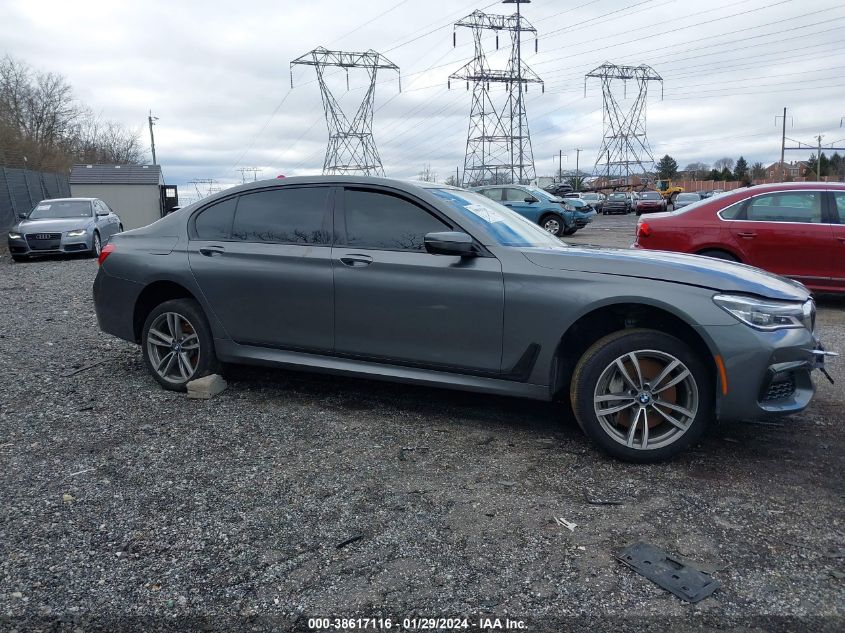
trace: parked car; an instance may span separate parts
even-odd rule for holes
[[[607,200],[603,203],[602,213],[605,215],[615,213],[621,213],[626,214],[632,212],[634,208],[635,202],[631,195],[626,192],[615,192],[608,195]]]
[[[541,226],[550,233],[558,237],[572,234],[580,228],[576,220],[574,206],[565,202],[562,198],[554,196],[543,190],[535,187],[524,185],[491,185],[475,188],[473,190],[515,211],[532,222]]]
[[[591,206],[596,212],[601,212],[603,205],[603,199],[599,193],[590,192],[586,192],[581,195],[581,199]]]
[[[818,292],[845,292],[845,268],[843,254],[845,247],[845,185],[833,183],[784,183],[743,188],[696,202],[672,213],[656,215],[640,221],[634,246],[638,248],[693,253],[752,265],[797,280]]]
[[[562,197],[566,194],[575,191],[571,185],[564,183],[555,183],[544,188],[545,191],[550,194],[555,196]]]
[[[681,193],[677,194],[673,203],[673,209],[676,210],[680,209],[693,203],[702,200],[702,196],[697,193]]]
[[[326,372],[542,400],[569,401],[581,427],[595,443],[614,456],[638,462],[672,457],[696,442],[713,419],[763,418],[803,410],[813,397],[812,369],[823,366],[824,353],[813,331],[815,305],[803,285],[752,268],[685,255],[568,246],[512,211],[478,193],[434,183],[411,183],[379,178],[324,176],[262,181],[231,188],[190,205],[145,227],[116,235],[104,248],[94,286],[94,303],[101,330],[140,345],[147,370],[166,389],[184,391],[189,380],[219,371],[222,363],[247,363]]]
[[[568,198],[564,198],[565,208],[572,211],[575,230],[565,233],[567,235],[572,235],[578,230],[583,228],[593,222],[596,212],[585,200],[578,198]]]
[[[8,234],[8,247],[13,259],[18,262],[37,255],[49,255],[86,252],[95,257],[99,257],[103,243],[107,243],[112,236],[123,230],[119,216],[112,211],[104,201],[94,198],[64,198],[42,200],[27,214],[20,214],[18,223],[13,226]]]
[[[635,203],[635,208],[637,215],[654,212],[663,212],[667,210],[668,204],[665,198],[658,191],[642,191],[637,194],[637,199]]]

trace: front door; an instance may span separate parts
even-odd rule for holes
[[[315,352],[330,352],[333,347],[333,281],[331,257],[331,188],[322,186],[308,187],[287,187],[248,193],[222,201],[200,212],[190,223],[189,259],[192,271],[209,305],[234,341],[239,343]]]
[[[744,262],[816,287],[828,285],[830,281],[830,250],[833,237],[830,224],[824,221],[822,191],[792,191],[767,193],[750,198],[736,219],[727,222],[726,227],[735,246],[743,255]]]
[[[336,226],[336,242],[333,253],[335,296],[335,347],[337,354],[436,369],[497,373],[501,367],[504,290],[500,261],[493,257],[484,256],[468,258],[429,254],[424,247],[424,235],[430,232],[460,230],[417,201],[382,190],[355,187],[346,189],[343,196],[343,211]]]
[[[515,211],[535,223],[539,223],[541,206],[539,201],[531,194],[518,188],[510,187],[504,189],[503,200],[502,204]],[[528,202],[531,198],[535,202]]]

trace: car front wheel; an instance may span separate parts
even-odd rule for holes
[[[706,368],[693,350],[682,341],[668,334],[648,329],[628,329],[605,336],[587,350],[576,366],[570,386],[571,402],[577,421],[589,438],[612,456],[632,462],[653,462],[675,457],[699,439],[713,416],[712,381]]]
[[[152,375],[164,388],[175,391],[185,391],[189,381],[217,372],[220,365],[215,355],[213,337],[210,328],[199,304],[194,299],[176,299],[164,302],[152,310],[145,321],[142,332],[142,351],[145,364]]]
[[[94,258],[98,258],[101,252],[102,245],[100,235],[99,233],[95,231],[92,237],[92,246],[90,252],[90,256]]]
[[[566,228],[565,224],[562,218],[558,215],[550,214],[542,218],[539,225],[545,230],[558,238],[563,235]]]

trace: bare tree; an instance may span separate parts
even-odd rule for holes
[[[709,164],[702,162],[692,162],[685,167],[685,171],[695,180],[703,180],[709,172],[710,168]]]
[[[714,169],[721,171],[724,169],[731,171],[733,170],[735,163],[734,159],[727,157],[723,157],[716,161],[715,161],[713,165]]]
[[[21,61],[6,55],[0,61],[0,163],[11,166],[54,171],[65,171],[75,162],[138,163],[144,158],[139,131],[131,131],[114,122],[103,122],[88,109],[74,99],[72,88],[62,75],[34,70]]]
[[[755,162],[751,168],[751,172],[752,178],[756,179],[760,179],[765,178],[766,174],[765,170],[765,166],[760,162]]]
[[[418,175],[418,180],[425,182],[435,182],[437,178],[437,174],[432,171],[430,164],[426,163]]]

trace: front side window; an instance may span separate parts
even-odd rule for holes
[[[802,192],[790,192],[765,194],[752,198],[748,204],[746,211],[746,219],[750,221],[783,222],[818,223],[822,222],[822,201],[820,192],[800,191]]]
[[[838,214],[838,220],[840,224],[845,224],[845,192],[834,192],[834,195],[836,210]]]
[[[502,197],[502,189],[485,189],[478,192],[494,201],[501,201]]]
[[[365,190],[346,189],[344,202],[347,245],[382,250],[406,250],[425,251],[424,238],[427,233],[449,231],[450,227],[421,207],[401,197],[385,193]]]
[[[269,242],[274,243],[330,245],[330,224],[327,218],[327,204],[330,191],[329,187],[290,187],[244,194],[239,196],[232,231],[233,239],[252,242]]]
[[[504,190],[505,192],[504,200],[508,202],[524,202],[525,198],[530,197],[532,195],[520,189],[512,188],[508,188]]]

